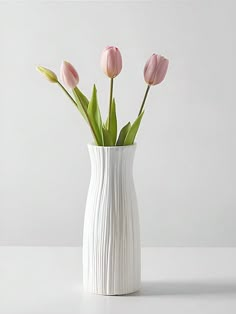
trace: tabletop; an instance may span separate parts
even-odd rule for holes
[[[0,247],[0,314],[87,314],[162,313],[182,313],[215,314],[222,313],[227,314],[236,313],[236,248],[142,248],[142,285],[140,291],[126,296],[104,296],[85,293],[82,286],[82,250],[78,247]]]

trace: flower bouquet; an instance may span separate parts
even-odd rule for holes
[[[79,75],[73,66],[68,62],[64,61],[61,66],[60,77],[65,86],[64,86],[62,84],[58,79],[56,74],[45,67],[39,66],[37,68],[50,82],[57,83],[66,94],[80,112],[88,125],[89,126],[93,136],[95,145],[102,146],[118,146],[131,145],[134,143],[144,112],[144,107],[147,96],[151,86],[161,83],[165,77],[168,66],[168,60],[162,56],[154,54],[148,59],[144,68],[144,78],[147,84],[143,100],[136,119],[133,123],[129,122],[124,126],[121,129],[117,137],[117,122],[115,98],[113,96],[113,91],[114,79],[118,76],[122,69],[122,59],[120,51],[117,47],[110,46],[104,49],[101,58],[101,66],[103,71],[110,79],[110,87],[109,108],[107,120],[103,122],[101,115],[97,98],[97,90],[94,84],[91,97],[88,99],[77,86],[79,82]],[[66,87],[72,90],[73,96],[66,89]]]

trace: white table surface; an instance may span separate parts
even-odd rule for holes
[[[126,296],[100,296],[83,293],[82,285],[81,248],[71,247],[0,247],[0,314],[50,314],[94,314],[155,313],[188,314],[195,313],[202,314],[208,313],[216,314],[221,313],[228,314],[236,314],[236,248],[146,248],[142,250],[142,287],[140,292]]]

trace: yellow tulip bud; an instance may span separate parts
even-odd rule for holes
[[[41,66],[37,66],[36,69],[46,77],[49,81],[53,83],[57,83],[58,81],[58,79],[55,73],[50,70],[46,68]]]

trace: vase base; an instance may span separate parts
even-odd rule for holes
[[[114,292],[113,292],[94,291],[94,290],[85,289],[83,290],[87,293],[99,295],[108,296],[120,296],[124,295],[123,296],[135,293],[139,291],[140,289],[140,287],[126,291]]]

